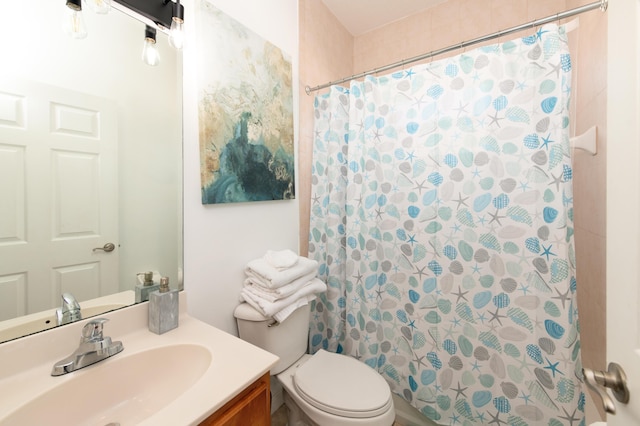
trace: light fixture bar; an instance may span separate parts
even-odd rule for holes
[[[139,21],[145,25],[150,27],[155,28],[160,32],[164,33],[168,35],[169,34],[169,30],[161,26],[156,25],[152,20],[128,8],[128,7],[118,3],[117,0],[113,0],[112,8],[118,10],[128,16]]]
[[[173,14],[173,7],[166,4],[174,2],[165,0],[113,0],[113,7],[114,7],[152,27],[156,28],[168,34],[171,25]]]

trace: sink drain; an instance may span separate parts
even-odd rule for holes
[[[116,422],[112,422],[105,425],[106,426],[120,426],[120,423]]]

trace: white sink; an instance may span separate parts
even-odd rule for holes
[[[44,414],[49,419],[63,419],[67,424],[106,425],[110,423],[123,425],[136,424],[152,415],[172,402],[200,379],[211,363],[212,357],[209,349],[202,346],[190,344],[183,344],[160,347],[127,356],[124,352],[103,363],[98,363],[70,374],[70,379],[28,402],[3,420],[3,424],[28,425],[42,424]]]
[[[197,425],[270,369],[279,360],[276,356],[189,316],[182,291],[180,298],[180,310],[179,327],[159,336],[149,332],[147,325],[148,303],[141,303],[105,314],[104,335],[123,343],[123,351],[107,359],[65,375],[53,377],[50,372],[54,364],[72,353],[78,346],[82,328],[88,319],[29,336],[0,344],[0,426],[18,426],[42,424],[93,425],[104,426],[109,424],[159,426]]]

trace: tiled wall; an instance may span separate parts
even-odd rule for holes
[[[499,31],[565,10],[566,5],[564,0],[450,0],[409,17],[363,35],[356,38],[354,49],[354,72],[361,72],[386,64],[398,61]],[[509,35],[508,40],[518,35]],[[450,54],[459,54],[459,50]]]
[[[353,49],[354,41],[352,35],[345,29],[320,0],[299,0],[299,27],[300,59],[299,76],[300,92],[299,153],[299,187],[297,191],[299,199],[300,213],[300,255],[306,255],[308,251],[309,219],[310,206],[311,164],[313,136],[313,108],[314,94],[306,95],[305,86],[311,87],[352,74],[353,68]]]
[[[357,37],[352,37],[319,0],[300,0],[300,150],[299,155],[300,169],[301,254],[307,254],[313,125],[313,96],[304,94],[304,87],[317,85],[402,60],[554,14],[589,3],[589,0],[450,0],[419,13]],[[597,10],[579,15],[579,28],[570,34],[574,67],[574,128],[577,135],[594,125],[598,128],[598,155],[592,156],[576,150],[574,159],[574,184],[575,238],[577,250],[578,280],[578,293],[584,366],[606,370],[605,337],[605,263],[606,103],[606,47],[607,17]],[[597,413],[588,420],[597,420]],[[513,39],[519,35],[505,36]]]

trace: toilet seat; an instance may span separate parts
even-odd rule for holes
[[[306,362],[298,368],[292,378],[294,387],[303,400],[320,410],[338,416],[354,418],[365,418],[378,416],[388,411],[393,404],[388,384],[379,374],[363,363],[351,357],[320,350]]]

